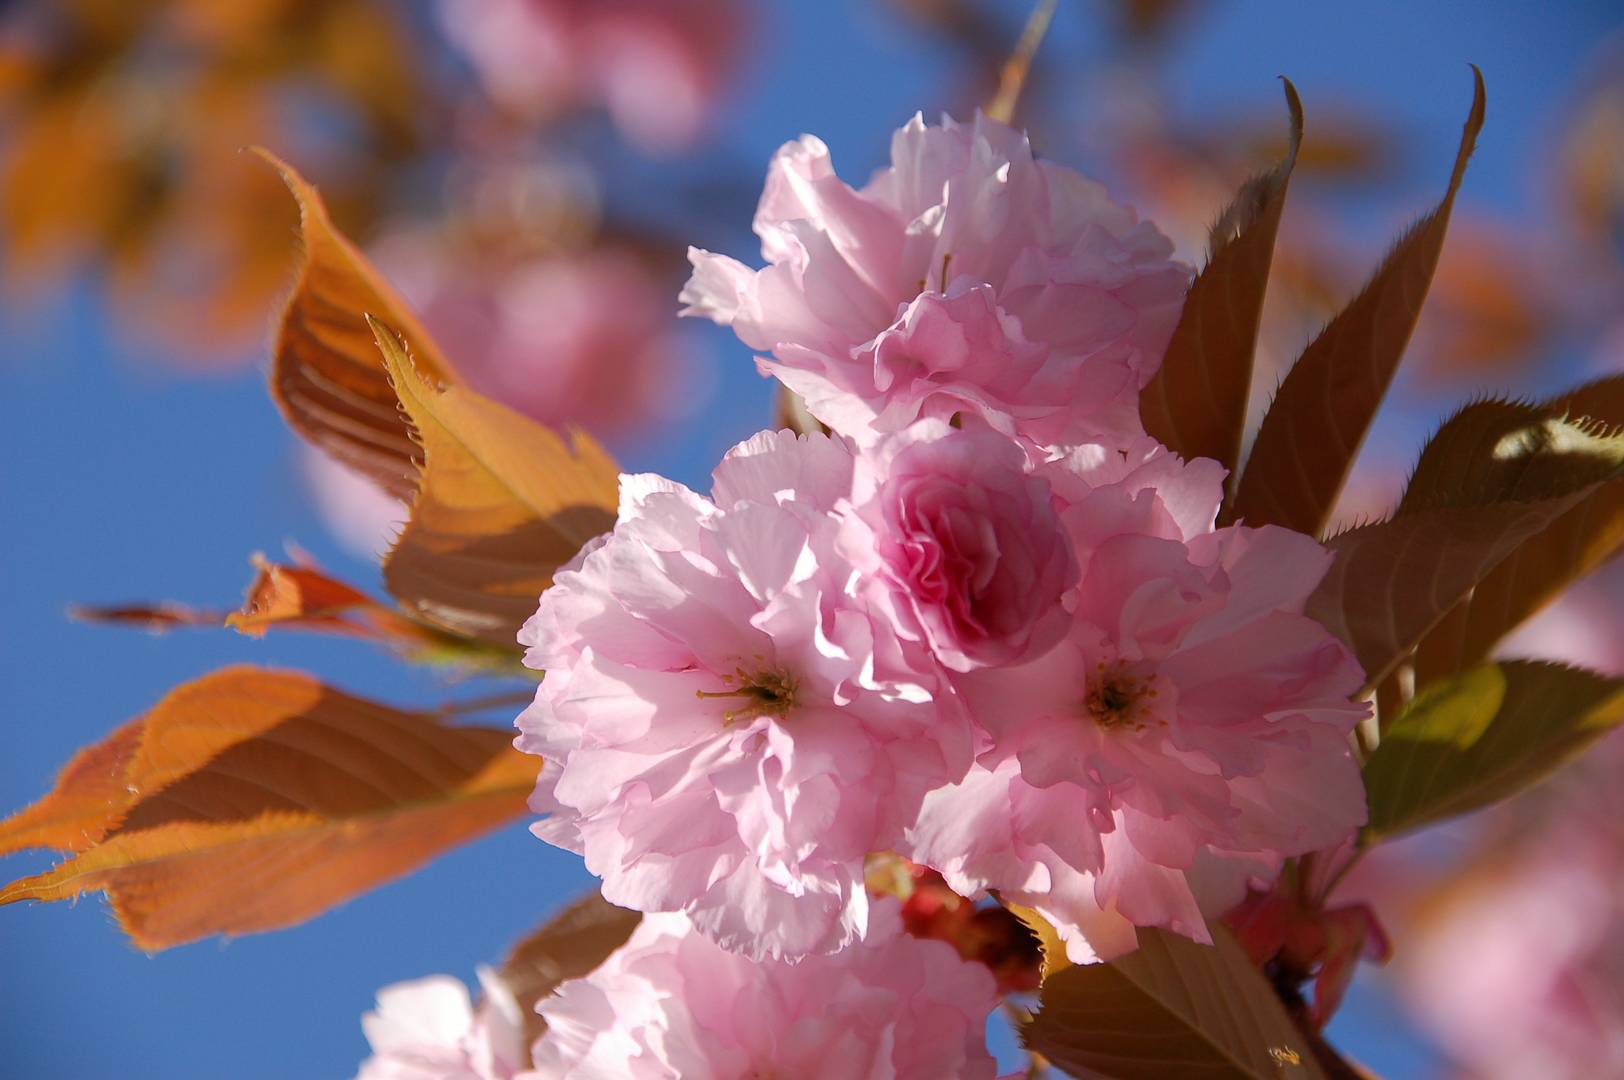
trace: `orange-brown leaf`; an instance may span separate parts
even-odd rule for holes
[[[157,633],[180,627],[231,627],[257,638],[274,628],[296,629],[362,638],[391,646],[420,658],[436,653],[467,662],[485,662],[495,657],[480,657],[470,643],[453,637],[374,600],[356,588],[330,576],[310,563],[277,564],[257,555],[251,559],[256,571],[240,609],[230,613],[196,609],[172,602],[111,607],[77,606],[69,610],[73,617],[92,622],[140,627]]]
[[[256,556],[253,561],[258,574],[248,588],[242,609],[226,618],[226,624],[250,636],[261,636],[272,627],[285,627],[356,636],[409,649],[432,647],[444,641],[442,633],[379,603],[364,593],[310,565],[277,564]]]
[[[1212,229],[1208,264],[1192,284],[1160,369],[1140,393],[1141,411],[1146,431],[1186,458],[1209,457],[1219,461],[1233,474],[1240,450],[1259,323],[1278,227],[1302,135],[1302,107],[1292,82],[1283,80],[1290,117],[1290,136],[1286,156],[1273,169],[1248,180]]]
[[[428,715],[405,712],[343,694],[302,675],[241,668],[223,671],[177,691],[142,721],[138,743],[123,764],[129,800],[109,813],[100,837],[57,868],[0,889],[0,904],[26,900],[57,900],[105,890],[127,934],[143,949],[161,949],[215,933],[240,934],[289,926],[314,916],[522,813],[537,772],[537,759],[513,750],[506,730],[446,726]]]
[[[309,566],[274,564],[260,555],[252,559],[256,574],[247,591],[242,608],[227,618],[226,624],[250,636],[262,636],[271,625],[281,624],[310,625],[345,633],[368,634],[368,629],[346,618],[354,613],[367,613],[379,606],[362,592]]]
[[[279,171],[300,206],[305,259],[277,331],[271,370],[271,391],[293,430],[315,446],[403,499],[411,493],[419,455],[366,322],[368,314],[386,321],[408,340],[421,370],[432,379],[452,382],[452,367],[404,303],[358,249],[334,226],[316,189],[291,168],[268,153],[260,152]]]
[[[1401,359],[1422,308],[1443,245],[1455,196],[1484,120],[1485,94],[1481,73],[1474,67],[1474,101],[1462,135],[1447,191],[1439,205],[1403,235],[1359,295],[1330,322],[1291,368],[1267,411],[1232,501],[1221,516],[1224,522],[1243,519],[1252,525],[1278,524],[1314,535],[1320,535]]]
[[[543,1020],[534,1010],[534,1005],[566,981],[588,975],[629,938],[641,920],[641,913],[609,904],[597,891],[579,899],[516,943],[501,968],[501,979],[517,1000],[526,1022],[526,1043],[533,1042],[546,1029]]]
[[[463,387],[438,388],[420,373],[390,330],[378,325],[378,339],[401,402],[421,441],[425,459],[410,519],[384,564],[385,585],[410,613],[451,632],[501,648],[516,650],[515,635],[558,569],[589,540],[614,526],[618,494],[618,466],[605,450],[582,431],[563,436]]]
[[[101,742],[79,751],[62,770],[54,788],[45,798],[0,822],[0,856],[29,848],[47,848],[64,851],[82,851],[104,835],[130,797],[124,776],[142,736],[144,720],[140,718],[122,726]]]
[[[313,680],[245,667],[230,667],[175,688],[149,712],[119,729],[101,743],[80,752],[63,771],[54,790],[41,801],[0,824],[0,854],[31,846],[78,852],[91,847],[116,825],[130,806],[205,763],[221,751],[256,736],[295,715],[317,697],[321,688]]]

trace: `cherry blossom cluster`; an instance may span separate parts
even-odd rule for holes
[[[995,1064],[984,1044],[987,1018],[999,997],[989,968],[961,959],[949,944],[906,933],[896,899],[876,903],[866,939],[835,955],[806,957],[802,962],[756,961],[717,947],[680,914],[648,915],[625,945],[587,978],[570,981],[536,1007],[547,1027],[530,1058],[523,1052],[522,1016],[499,976],[481,971],[485,997],[476,1008],[459,980],[438,976],[385,988],[363,1026],[374,1051],[356,1080],[674,1080],[692,1077],[733,1080],[780,1076],[825,1080],[888,1076],[903,1080],[994,1080]]]
[[[873,852],[893,852],[932,871],[969,902],[994,894],[1042,913],[1079,963],[1107,960],[1136,948],[1136,927],[1160,927],[1208,942],[1207,922],[1274,877],[1285,858],[1341,843],[1364,821],[1364,794],[1347,735],[1364,714],[1357,662],[1302,609],[1331,558],[1312,538],[1274,527],[1214,526],[1225,473],[1214,461],[1183,461],[1143,432],[1137,402],[1171,335],[1190,276],[1164,237],[1079,174],[1037,158],[1021,133],[980,116],[972,123],[910,121],[893,137],[890,165],[859,189],[838,178],[825,145],[807,136],[777,152],[755,218],[765,269],[695,249],[685,311],[728,325],[829,433],[764,432],[734,447],[716,468],[708,495],[652,474],[622,477],[618,524],[560,572],[521,634],[528,664],[545,675],[516,744],[544,760],[533,802],[538,837],[581,854],[610,902],[650,914],[630,943],[595,974],[540,1004],[550,1028],[533,1053],[542,1076],[991,1076],[981,1037],[996,985],[985,965],[959,959],[947,944],[901,933],[892,900],[871,898],[864,871]]]

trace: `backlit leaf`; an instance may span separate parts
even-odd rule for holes
[[[829,430],[810,413],[803,398],[786,387],[780,385],[775,400],[775,420],[777,428],[790,430],[800,435],[828,434]]]
[[[55,788],[43,799],[0,822],[0,856],[33,847],[77,852],[90,846],[105,833],[131,799],[125,777],[131,760],[139,749],[145,720],[139,719],[122,726],[98,744],[80,750],[60,772]]]
[[[1141,412],[1146,430],[1185,458],[1208,457],[1219,461],[1233,473],[1240,450],[1260,317],[1278,228],[1302,134],[1302,107],[1291,81],[1283,79],[1290,117],[1290,139],[1285,158],[1269,171],[1250,179],[1215,224],[1210,237],[1208,263],[1189,288],[1179,321],[1158,372],[1140,393]]]
[[[1309,1043],[1294,1024],[1270,985],[1225,930],[1214,928],[1215,946],[1206,946],[1157,929],[1140,929],[1138,950],[1111,963],[1070,966],[1044,981],[1039,1012],[1023,1032],[1023,1044],[1072,1076],[1138,1080],[1173,1076],[1206,1080],[1307,1080],[1323,1076]]]
[[[1477,667],[1424,689],[1387,729],[1364,769],[1370,809],[1369,836],[1392,835],[1495,803],[1536,782],[1624,721],[1624,680],[1542,662],[1509,661]]]
[[[1006,908],[1024,923],[1038,940],[1042,958],[1041,976],[1045,981],[1058,972],[1072,966],[1065,944],[1054,925],[1037,910],[1021,905],[1005,904]]]
[[[500,969],[502,980],[515,996],[525,1017],[525,1040],[528,1045],[546,1029],[543,1019],[534,1012],[534,1005],[565,981],[589,975],[630,937],[642,918],[641,913],[612,905],[596,891],[576,901],[517,943]]]
[[[270,379],[272,394],[292,428],[313,445],[366,476],[397,497],[406,498],[412,490],[419,453],[398,405],[366,320],[368,314],[384,320],[405,338],[425,378],[453,382],[453,369],[402,300],[360,252],[333,224],[316,189],[275,156],[259,151],[279,171],[300,206],[304,261],[276,334]]]
[[[1500,563],[1422,642],[1416,657],[1416,686],[1422,686],[1483,661],[1504,637],[1561,593],[1567,587],[1624,548],[1624,479],[1613,479],[1603,484]],[[1545,403],[1547,413],[1594,420],[1611,425],[1624,425],[1624,375],[1594,382]]]
[[[1403,235],[1362,291],[1325,328],[1290,369],[1267,411],[1223,522],[1243,520],[1253,525],[1277,524],[1319,536],[1391,381],[1421,311],[1442,248],[1454,199],[1484,120],[1485,94],[1481,73],[1474,67],[1474,97],[1445,196],[1438,206]]]
[[[461,636],[516,651],[515,635],[558,569],[591,539],[613,527],[618,497],[618,465],[589,435],[575,431],[567,438],[463,387],[438,388],[421,374],[390,331],[379,325],[378,340],[402,404],[422,442],[424,461],[410,519],[384,564],[385,586],[411,613]]]
[[[75,606],[69,614],[86,621],[143,628],[158,633],[181,627],[235,628],[248,636],[259,637],[272,629],[292,629],[360,638],[394,648],[416,662],[456,664],[467,667],[502,667],[511,665],[511,654],[443,631],[381,603],[309,563],[274,563],[257,554],[252,560],[257,572],[238,611],[226,612],[195,609],[171,602],[111,607]]]
[[[1471,405],[1452,418],[1429,443],[1393,519],[1351,529],[1326,541],[1337,560],[1308,602],[1307,611],[1350,646],[1365,669],[1369,686],[1376,686],[1484,579],[1522,546],[1618,476],[1624,467],[1624,435],[1602,431],[1591,424],[1563,419],[1539,407],[1491,401]]]
[[[538,760],[512,749],[510,730],[447,726],[430,715],[409,713],[346,695],[299,674],[233,667],[177,689],[150,713],[74,760],[52,794],[2,827],[9,847],[44,844],[78,853],[54,869],[0,888],[0,903],[68,899],[96,889],[107,892],[122,927],[140,948],[158,950],[213,934],[240,934],[291,926],[414,868],[435,855],[520,815],[536,778]]]
[[[79,852],[91,847],[119,822],[129,807],[234,745],[256,737],[294,714],[309,700],[315,683],[301,676],[290,676],[249,667],[227,668],[173,689],[150,712],[122,727],[100,743],[81,751],[67,766],[49,796],[0,824],[0,854],[32,846]]]
[[[226,618],[226,624],[250,636],[262,636],[272,628],[294,628],[353,636],[393,644],[407,650],[433,649],[444,640],[445,634],[379,603],[359,590],[328,575],[312,565],[273,563],[261,557],[254,558],[257,575],[249,587],[242,608]]]

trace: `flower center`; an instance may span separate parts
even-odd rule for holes
[[[784,672],[770,669],[762,669],[751,674],[740,667],[732,674],[722,676],[723,682],[735,688],[723,691],[710,691],[696,690],[698,699],[717,698],[742,698],[744,703],[723,713],[724,723],[730,725],[739,720],[752,720],[762,716],[771,716],[780,721],[784,720],[794,706],[798,680]]]
[[[1156,677],[1154,673],[1142,676],[1120,665],[1113,666],[1101,661],[1089,682],[1085,702],[1085,710],[1092,719],[1102,727],[1111,730],[1125,728],[1140,732],[1153,723],[1165,722],[1154,715],[1152,702],[1159,696],[1155,687]]]

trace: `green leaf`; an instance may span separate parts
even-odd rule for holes
[[[1387,836],[1486,806],[1528,788],[1624,720],[1624,680],[1553,664],[1525,661],[1481,665],[1429,688],[1418,695],[1388,729],[1364,769],[1370,809],[1369,837]]]
[[[1424,303],[1446,235],[1453,202],[1485,116],[1485,94],[1481,73],[1474,67],[1474,101],[1462,135],[1447,191],[1441,203],[1402,236],[1365,287],[1305,350],[1284,379],[1266,413],[1232,501],[1221,516],[1221,524],[1243,519],[1251,525],[1276,524],[1319,536],[1399,364]]]
[[[1208,263],[1190,287],[1179,321],[1157,374],[1141,392],[1141,412],[1146,430],[1186,459],[1210,456],[1233,472],[1239,455],[1259,323],[1278,226],[1302,135],[1302,106],[1292,83],[1283,79],[1290,117],[1288,154],[1274,168],[1249,180],[1211,230]]]
[[[1067,967],[1044,981],[1040,1010],[1022,1032],[1024,1045],[1074,1076],[1133,1080],[1159,1078],[1302,1080],[1324,1077],[1307,1039],[1298,1030],[1268,982],[1225,930],[1214,928],[1215,945],[1205,946],[1160,930],[1140,929],[1138,950],[1111,963]]]
[[[1352,529],[1326,541],[1338,558],[1307,604],[1307,612],[1349,645],[1366,671],[1368,687],[1377,686],[1463,600],[1503,562],[1603,486],[1616,481],[1624,467],[1624,435],[1579,420],[1565,419],[1539,407],[1487,400],[1460,410],[1429,443],[1393,519]]]

